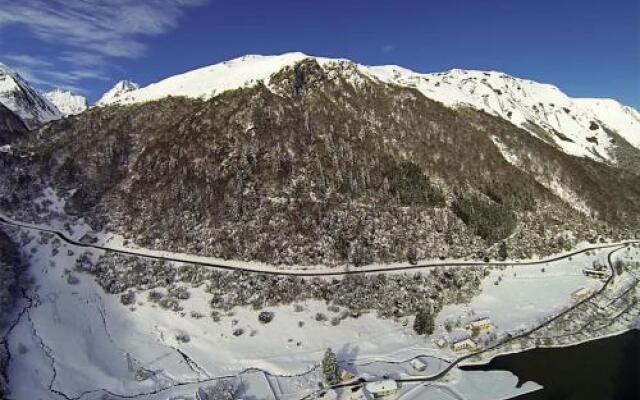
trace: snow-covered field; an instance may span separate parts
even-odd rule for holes
[[[476,318],[480,316],[490,316],[495,326],[501,331],[514,331],[525,328],[551,313],[559,311],[572,303],[571,293],[582,287],[596,289],[601,286],[602,282],[587,277],[582,273],[582,269],[590,266],[593,260],[600,259],[604,263],[607,251],[601,250],[594,255],[580,254],[564,260],[537,266],[522,265],[510,266],[503,269],[494,268],[482,284],[482,293],[466,305],[447,305],[439,314],[438,321],[453,320],[461,316],[473,312]],[[502,279],[496,286],[497,279]]]
[[[429,339],[412,334],[411,321],[405,327],[402,321],[382,320],[369,313],[356,319],[345,319],[338,327],[314,319],[316,311],[331,315],[325,304],[316,301],[306,302],[304,311],[297,313],[291,305],[270,308],[276,315],[270,324],[258,322],[258,311],[247,308],[236,308],[232,314],[215,323],[209,316],[208,296],[199,288],[191,289],[192,297],[184,302],[184,315],[165,310],[146,300],[140,300],[132,311],[120,303],[118,297],[105,294],[90,275],[77,274],[80,283],[68,284],[65,269],[71,269],[80,250],[71,255],[66,251],[74,247],[63,244],[56,255],[52,257],[52,243],[39,244],[39,234],[30,233],[35,237],[24,249],[30,255],[35,285],[30,296],[34,304],[13,331],[9,339],[11,354],[20,354],[10,365],[11,388],[16,399],[51,398],[50,388],[71,398],[98,398],[106,392],[123,396],[193,390],[196,386],[183,384],[209,381],[219,376],[234,376],[253,369],[261,370],[242,375],[250,384],[245,384],[245,390],[255,386],[260,394],[267,388],[275,398],[297,398],[315,389],[319,379],[314,369],[329,346],[361,376],[376,377],[386,371],[397,377],[419,375],[406,361],[421,355],[431,368],[421,374],[431,375],[457,356],[446,346],[440,349],[433,341],[445,333],[442,323],[448,319],[466,321],[474,315],[490,316],[500,332],[513,331],[534,324],[541,318],[571,303],[571,293],[582,286],[597,286],[601,282],[585,278],[579,270],[590,264],[594,256],[581,255],[544,266],[518,266],[492,270],[482,283],[483,292],[465,306],[446,306],[438,316],[436,332]],[[472,390],[481,380],[465,379],[460,382],[475,382],[462,387]],[[176,337],[187,332],[191,341],[182,344]],[[232,335],[235,328],[244,328],[244,334],[238,337]],[[141,372],[147,372],[148,380],[135,380]],[[203,318],[190,317],[191,311],[201,312]],[[501,283],[493,284],[501,276]]]

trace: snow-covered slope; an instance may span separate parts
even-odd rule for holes
[[[34,89],[17,73],[0,63],[0,102],[20,117],[31,130],[44,123],[62,116],[61,112],[48,100],[41,95]]]
[[[578,98],[573,100],[580,106],[596,114],[600,120],[608,127],[616,131],[631,144],[636,147],[640,148],[640,113],[631,107],[625,106],[612,99],[598,99]]]
[[[587,157],[599,161],[616,163],[614,147],[616,133],[636,148],[640,148],[640,114],[635,110],[608,99],[574,99],[561,92],[557,87],[528,80],[516,78],[500,72],[469,71],[456,69],[443,73],[421,74],[396,66],[382,66],[372,67],[360,65],[344,60],[313,57],[322,65],[342,66],[346,69],[355,70],[372,78],[388,83],[415,88],[427,97],[441,102],[450,107],[469,106],[499,116],[525,129],[535,136],[555,145],[568,154]],[[208,99],[228,90],[252,85],[261,80],[268,84],[270,76],[284,67],[309,57],[302,53],[287,53],[276,56],[249,55],[167,78],[161,81],[136,90],[119,90],[115,96],[109,92],[99,101],[98,105],[117,104],[128,104],[156,100],[170,95]]]
[[[134,82],[127,80],[120,80],[115,86],[105,93],[103,95],[97,102],[96,105],[106,105],[120,103],[124,100],[127,94],[140,88],[138,84]]]
[[[232,60],[190,71],[183,74],[173,76],[138,90],[130,91],[115,97],[104,97],[96,104],[100,105],[113,104],[126,104],[156,100],[171,95],[198,98],[210,98],[227,90],[235,89],[254,84],[261,80],[267,81],[270,76],[284,67],[295,63],[309,56],[302,53],[288,53],[278,56],[267,56],[249,55]]]
[[[88,108],[88,104],[87,100],[84,96],[76,94],[68,90],[58,89],[44,93],[43,96],[57,107],[60,112],[64,115],[73,115],[81,113]]]

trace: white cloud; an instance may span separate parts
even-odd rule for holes
[[[31,55],[25,54],[9,54],[1,56],[3,59],[13,63],[19,64],[24,66],[33,67],[47,67],[53,65],[50,61],[39,58]]]
[[[59,81],[65,83],[79,82],[80,80],[87,79],[108,80],[108,78],[105,74],[98,70],[87,70],[77,69],[79,70],[63,71],[41,71],[41,75],[51,78],[55,81]]]
[[[84,67],[93,67],[101,65],[105,62],[105,58],[102,54],[91,53],[83,51],[65,51],[62,55],[58,56],[58,60],[67,63],[77,66]]]
[[[109,59],[118,57],[133,58],[142,56],[146,52],[145,37],[162,34],[176,27],[185,8],[203,4],[206,0],[0,0],[0,30],[18,26],[24,27],[37,39],[56,46],[61,55],[56,58],[57,63],[67,64],[71,67],[55,68],[60,72],[50,71],[53,62],[27,54],[2,55],[0,59],[7,60],[37,80],[47,75],[51,78],[57,78],[62,82],[76,82],[82,79],[105,79],[104,69]],[[88,68],[98,69],[91,73]]]
[[[146,48],[140,36],[161,34],[176,26],[185,7],[202,4],[205,0],[98,0],[84,1],[52,0],[0,0],[0,28],[16,24],[25,26],[38,38],[47,42],[67,45],[93,53],[116,57],[135,57],[141,54]]]

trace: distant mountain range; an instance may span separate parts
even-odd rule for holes
[[[640,176],[639,123],[637,111],[610,100],[570,99],[556,88],[499,73],[455,70],[440,74],[417,74],[395,66],[367,67],[353,63],[292,53],[279,56],[248,56],[172,77],[143,88],[124,80],[101,99],[99,106],[40,127],[37,135],[26,135],[12,144],[15,155],[0,155],[10,174],[0,174],[0,209],[11,212],[31,204],[40,187],[50,185],[67,199],[66,212],[83,217],[97,229],[112,229],[140,245],[234,259],[259,260],[276,264],[313,264],[389,262],[427,257],[498,257],[500,248],[507,248],[511,257],[526,257],[557,252],[583,240],[595,241],[600,236],[624,238],[640,235]]]

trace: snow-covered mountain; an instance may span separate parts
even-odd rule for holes
[[[583,99],[571,98],[554,86],[513,77],[503,73],[455,69],[444,73],[421,74],[398,66],[363,66],[347,60],[312,57],[323,67],[339,67],[345,70],[357,70],[372,78],[388,83],[415,88],[427,97],[441,102],[450,107],[469,106],[503,118],[524,129],[540,139],[552,144],[567,153],[609,163],[616,163],[614,145],[623,140],[640,149],[640,113],[611,99]],[[142,88],[128,86],[121,82],[103,97],[97,104],[128,104],[156,100],[170,95],[209,99],[225,91],[253,85],[262,80],[268,84],[270,76],[285,67],[310,57],[302,53],[288,53],[275,56],[250,55],[176,75]]]
[[[88,101],[84,96],[76,94],[68,90],[58,89],[42,94],[44,97],[57,107],[57,108],[64,116],[79,114],[88,108]]]
[[[121,80],[113,87],[108,91],[97,101],[96,105],[107,105],[111,104],[122,103],[127,96],[126,95],[131,92],[139,89],[140,87],[137,83],[127,80]]]
[[[54,105],[37,91],[24,79],[17,73],[0,63],[0,102],[6,107],[19,116],[30,129],[33,129],[48,121],[60,118],[62,114]]]
[[[302,53],[288,53],[278,56],[268,56],[250,55],[176,75],[136,90],[118,90],[125,81],[121,81],[98,101],[97,105],[120,104],[130,104],[155,100],[169,96],[182,96],[196,98],[211,98],[225,91],[252,85],[261,80],[267,81],[271,75],[286,66],[291,65],[308,57]]]
[[[500,72],[490,71],[477,71],[456,69],[443,73],[421,74],[396,66],[384,66],[380,67],[365,67],[369,73],[384,81],[405,86],[414,87],[426,96],[453,107],[467,105],[501,117],[526,130],[535,136],[557,146],[569,154],[588,157],[600,161],[614,162],[616,157],[610,147],[619,140],[618,135],[635,147],[640,148],[640,114],[634,109],[624,106],[612,99],[583,99],[571,98],[552,85],[516,78]]]

